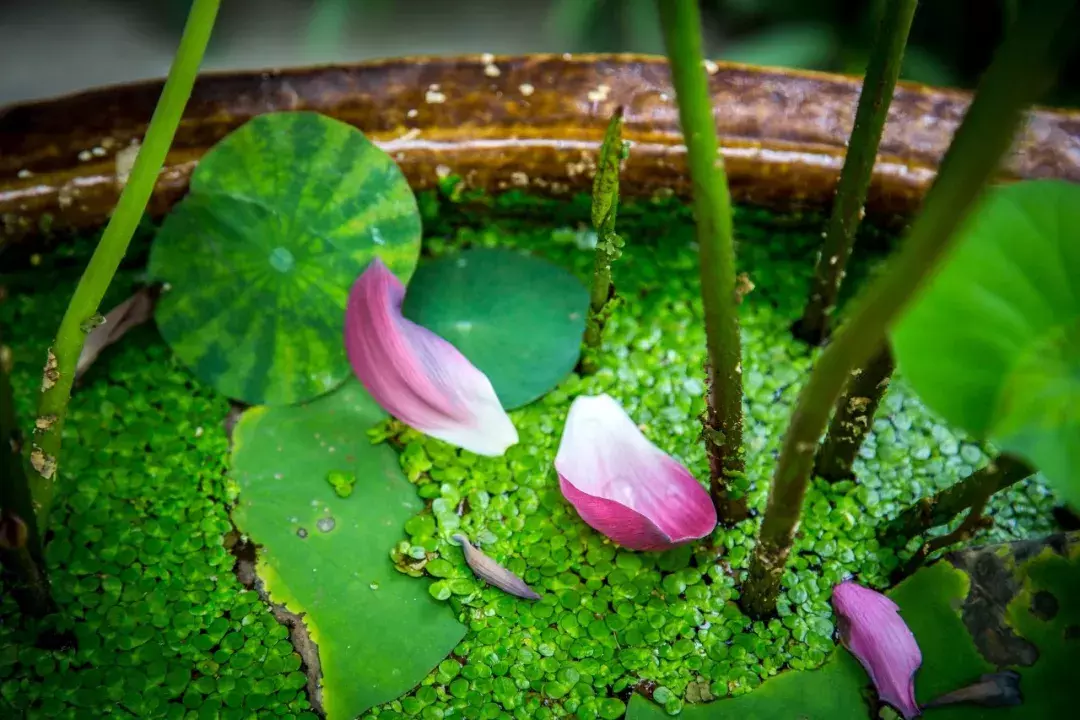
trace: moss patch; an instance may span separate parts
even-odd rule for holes
[[[829,588],[851,572],[879,587],[899,562],[896,549],[880,546],[876,528],[917,498],[949,485],[986,461],[984,453],[929,414],[901,381],[893,383],[855,469],[861,482],[814,486],[775,620],[752,623],[737,610],[736,576],[744,570],[757,519],[715,533],[711,541],[661,554],[621,552],[583,524],[559,494],[552,463],[568,404],[576,394],[605,392],[620,400],[650,438],[705,479],[708,467],[698,437],[704,387],[704,343],[692,227],[684,211],[648,209],[621,213],[627,252],[615,266],[615,284],[625,301],[608,323],[599,373],[585,380],[573,377],[538,402],[511,413],[522,439],[504,458],[479,458],[387,423],[382,438],[402,443],[401,465],[428,507],[403,527],[402,563],[414,548],[440,555],[422,567],[470,630],[455,651],[411,693],[368,713],[383,718],[620,717],[635,687],[676,713],[687,702],[744,694],[783,668],[817,668],[833,649]],[[0,703],[41,716],[73,717],[126,711],[137,717],[308,717],[300,661],[268,610],[234,578],[224,539],[230,528],[225,504],[234,500],[226,477],[227,440],[222,423],[229,406],[176,364],[152,329],[144,329],[104,353],[77,392],[65,434],[65,459],[49,557],[58,598],[81,644],[78,650],[42,651],[31,647],[32,632],[17,626],[15,608],[4,599],[0,643]],[[788,333],[804,299],[821,226],[744,210],[737,218],[739,266],[756,286],[742,304],[749,502],[760,510],[792,403],[810,366],[811,354]],[[535,251],[588,279],[595,239],[572,202],[560,228],[536,229],[508,219],[477,228],[452,226],[427,197],[427,251],[438,256],[462,247],[514,246]],[[29,418],[41,357],[81,267],[74,262],[48,274],[49,294],[21,294],[45,274],[8,282],[13,296],[0,305],[0,317],[14,341],[16,386],[23,418]],[[1035,479],[1015,486],[992,505],[997,526],[978,540],[1019,538],[1048,529],[1052,497]],[[473,580],[459,550],[447,542],[451,532],[462,532],[545,596],[529,605]],[[134,278],[131,272],[116,282],[107,304],[121,300]],[[867,257],[851,277],[865,273]]]

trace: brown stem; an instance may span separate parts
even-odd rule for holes
[[[985,493],[989,496],[1033,475],[1037,471],[1020,458],[1004,454],[992,460],[989,464],[960,481],[929,498],[924,498],[906,510],[890,523],[885,533],[885,538],[907,540],[923,533],[934,527],[945,525],[965,509],[976,506]]]
[[[910,575],[923,565],[928,557],[937,551],[957,543],[970,539],[976,532],[991,525],[993,520],[984,516],[986,506],[994,491],[993,487],[983,486],[978,490],[978,494],[968,514],[957,528],[951,532],[923,543],[915,554],[908,562],[902,571],[904,576]]]
[[[863,212],[879,145],[902,62],[905,46],[918,0],[887,0],[885,11],[878,28],[860,95],[853,127],[823,247],[817,261],[808,303],[803,316],[796,325],[795,335],[812,344],[821,344],[828,334],[830,319]]]
[[[16,420],[10,376],[13,360],[10,348],[2,344],[0,336],[0,564],[9,578],[13,595],[24,615],[40,617],[55,611],[56,607],[51,598],[48,580],[45,573],[41,538],[32,505],[30,489],[22,460],[23,439]]]
[[[887,343],[862,367],[854,370],[845,390],[836,403],[833,416],[825,441],[819,449],[815,463],[815,473],[832,482],[853,479],[852,467],[856,456],[872,424],[876,410],[889,386],[895,363]]]

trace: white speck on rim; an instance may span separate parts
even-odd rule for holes
[[[490,63],[485,66],[484,71],[485,75],[489,77],[497,77],[501,75],[500,69],[493,63]]]
[[[106,150],[102,147],[98,146],[91,149],[92,155],[96,157],[102,157],[106,155]]]
[[[17,176],[18,178],[23,179],[31,177],[34,174],[30,170],[26,169],[22,169],[18,171]]]
[[[713,75],[717,73],[719,69],[719,67],[717,63],[711,60],[705,59],[703,63],[706,70],[709,75]]]
[[[425,95],[426,102],[430,104],[442,104],[447,99],[445,94],[434,89],[429,89]],[[437,88],[437,85],[433,85],[432,88]]]
[[[491,53],[483,53],[481,56],[481,60],[484,64],[488,64],[492,63],[494,59],[494,55]]]
[[[594,90],[589,92],[587,96],[591,102],[602,102],[608,99],[611,88],[607,85],[601,84]]]
[[[521,94],[527,97],[532,95],[534,93],[535,89],[533,85],[529,83],[524,83],[519,86],[519,90]]]
[[[438,178],[443,179],[450,175],[452,169],[448,166],[440,164],[436,168],[436,174]]]
[[[84,162],[89,161],[92,157],[92,153],[88,150],[84,150],[78,153],[78,159]]]

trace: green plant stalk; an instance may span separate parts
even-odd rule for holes
[[[980,82],[974,98],[941,163],[938,176],[907,236],[883,274],[867,287],[847,322],[841,326],[815,365],[801,393],[786,434],[769,495],[766,512],[742,593],[743,610],[758,618],[773,612],[781,578],[797,527],[810,474],[814,450],[828,420],[830,410],[852,368],[864,364],[885,339],[886,332],[950,248],[955,231],[973,209],[1008,151],[1024,117],[1024,110],[1052,84],[1062,55],[1056,41],[1062,28],[1074,27],[1075,0],[1052,0],[1024,10]]]
[[[598,357],[602,344],[603,329],[612,310],[615,298],[612,277],[612,263],[621,256],[624,240],[614,231],[618,208],[620,163],[626,156],[628,150],[622,140],[623,108],[619,106],[613,114],[606,131],[599,155],[592,193],[591,219],[597,235],[593,281],[590,293],[590,309],[584,335],[581,366],[584,374],[594,374],[599,368]]]
[[[878,406],[887,391],[894,368],[894,362],[890,348],[885,343],[865,365],[853,371],[843,393],[836,403],[825,441],[818,450],[814,468],[816,474],[832,482],[854,478],[852,469],[856,455],[870,429]]]
[[[1014,456],[1003,454],[994,459],[987,465],[951,486],[928,498],[924,498],[905,510],[889,524],[884,534],[885,539],[901,539],[905,542],[935,527],[945,525],[966,509],[975,505],[984,494],[988,496],[1005,489],[1035,474],[1036,470],[1023,460]]]
[[[746,516],[746,497],[731,485],[744,476],[741,358],[741,346],[735,286],[734,234],[730,195],[723,161],[719,146],[704,64],[699,10],[697,0],[657,0],[675,90],[693,189],[694,214],[700,257],[700,272],[709,365],[709,393],[703,433],[710,461],[711,489],[720,522],[730,524]]]
[[[869,188],[878,149],[901,66],[907,40],[918,0],[887,0],[884,14],[880,22],[870,56],[858,103],[853,127],[822,249],[817,260],[809,297],[803,316],[796,325],[795,334],[806,342],[817,345],[825,341],[847,263],[850,257]]]
[[[216,17],[220,0],[194,0],[176,55],[130,175],[112,215],[63,317],[53,345],[48,350],[38,408],[37,426],[32,443],[28,475],[32,500],[39,527],[45,530],[54,493],[54,483],[59,463],[62,433],[77,363],[88,332],[97,321],[99,305],[123,257],[150,198],[194,84]]]

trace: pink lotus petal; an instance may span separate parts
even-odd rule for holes
[[[852,581],[845,581],[834,588],[832,602],[838,617],[841,642],[860,662],[872,680],[881,699],[898,710],[909,720],[921,714],[914,692],[914,676],[922,661],[920,649],[912,633],[900,615],[896,604],[885,595],[859,585]]]
[[[487,377],[467,360],[454,346],[430,331],[403,317],[401,308],[405,287],[377,256],[358,278],[349,295],[345,321],[345,346],[355,374],[379,405],[399,420],[424,433],[480,455],[499,456],[518,441],[518,435]]]
[[[569,411],[555,462],[562,492],[585,522],[620,545],[635,550],[663,550],[707,535],[715,528],[717,517],[710,496],[684,466],[663,452],[648,440],[616,401],[607,395],[576,397]]]

